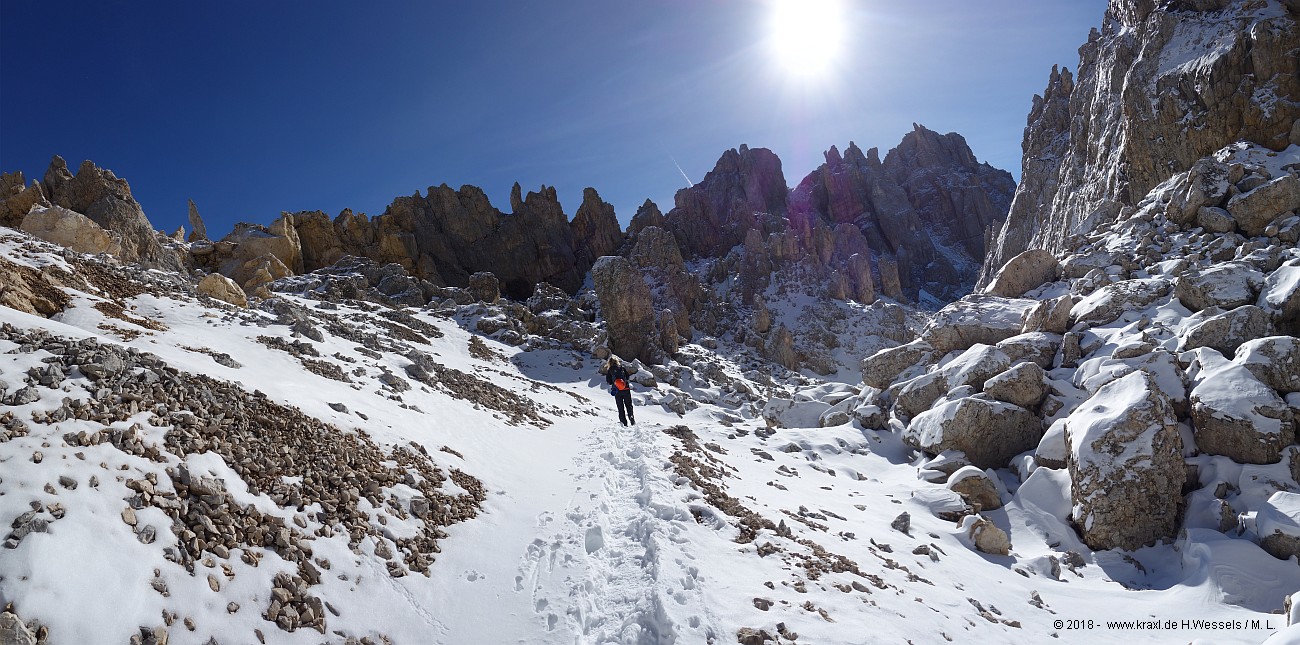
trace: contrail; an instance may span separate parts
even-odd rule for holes
[[[688,187],[693,187],[693,182],[689,178],[684,171],[676,161],[670,153],[669,155],[670,159],[673,163],[679,172],[687,182]]]

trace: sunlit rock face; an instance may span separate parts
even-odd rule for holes
[[[1034,98],[1025,132],[1022,177],[1006,223],[998,233],[979,280],[985,286],[1004,263],[1030,247],[1058,253],[1074,249],[1075,236],[1130,212],[1153,187],[1228,144],[1245,140],[1277,151],[1300,141],[1300,60],[1294,53],[1300,41],[1300,3],[1276,1],[1244,3],[1212,0],[1161,4],[1143,0],[1113,0],[1100,31],[1094,30],[1081,48],[1077,78],[1067,70],[1053,69],[1045,93]]]

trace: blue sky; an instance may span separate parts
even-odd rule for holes
[[[1043,92],[1052,64],[1076,68],[1078,47],[1102,20],[1105,0],[919,0],[912,2],[845,0],[836,23],[844,39],[819,75],[790,71],[774,43],[773,0],[559,0],[551,2],[334,1],[212,2],[2,0],[0,7],[0,170],[40,178],[54,153],[74,167],[87,158],[125,178],[155,226],[169,231],[186,222],[186,199],[195,200],[213,236],[225,235],[236,221],[270,223],[281,211],[322,210],[333,216],[346,207],[378,216],[392,199],[441,184],[481,186],[503,211],[514,181],[531,191],[551,184],[571,217],[586,185],[596,188],[625,224],[647,197],[669,211],[676,190],[703,177],[724,150],[744,144],[775,150],[791,186],[816,167],[830,145],[892,148],[916,121],[932,130],[963,134],[979,159],[1019,175],[1021,137],[1033,94]]]

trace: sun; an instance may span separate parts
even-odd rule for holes
[[[814,79],[824,76],[838,60],[843,45],[845,19],[842,0],[770,0],[769,35],[772,54],[778,67],[792,77],[803,79]]]

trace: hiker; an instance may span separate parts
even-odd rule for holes
[[[619,358],[612,354],[605,366],[607,383],[611,386],[610,390],[616,399],[620,422],[625,426],[635,423],[631,393],[631,384],[627,370]]]

